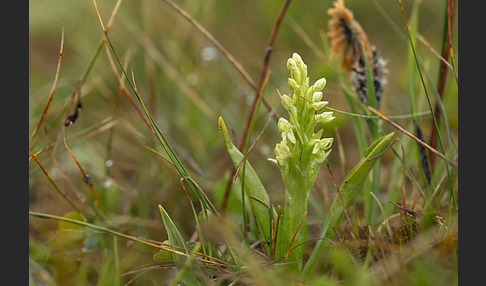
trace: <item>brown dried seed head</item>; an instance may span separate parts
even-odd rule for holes
[[[371,50],[372,58],[370,62],[370,65],[372,69],[374,86],[375,93],[377,105],[378,108],[382,97],[385,85],[386,85],[387,81],[386,77],[387,71],[385,67],[386,63],[379,55],[377,50],[375,46],[371,46]],[[362,102],[367,105],[368,104],[367,85],[367,81],[365,68],[365,64],[362,58],[360,56],[353,65],[350,78],[353,85],[355,91]]]
[[[363,44],[369,59],[371,58],[370,44],[364,31],[357,21],[355,21],[352,12],[345,7],[343,0],[339,0],[334,3],[334,8],[329,8],[328,13],[331,17],[328,23],[330,28],[328,34],[331,39],[331,51],[332,55],[342,54],[342,59],[341,68],[351,71],[353,67],[353,65],[359,57],[361,53],[361,44]]]

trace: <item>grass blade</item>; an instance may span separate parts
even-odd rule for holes
[[[188,253],[185,242],[177,228],[163,207],[160,204],[159,207],[163,222],[167,232],[170,244],[181,248],[186,249],[186,253]],[[173,253],[173,258],[176,265],[181,274],[181,278],[189,285],[206,285],[206,283],[202,283],[191,271],[183,271],[183,269],[187,268],[186,264],[190,257],[186,257],[174,254]],[[192,265],[195,266],[195,264]]]
[[[127,81],[134,94],[139,101],[150,123],[153,133],[154,133],[182,178],[186,181],[194,195],[197,197],[203,207],[207,210],[209,210],[215,214],[219,214],[216,209],[209,200],[194,183],[193,181],[188,179],[190,176],[186,169],[160,130],[148,111],[135,85],[135,81],[132,75],[132,80],[130,80],[122,63],[111,41],[102,19],[96,0],[92,0],[98,16],[99,21],[111,50]]]
[[[375,141],[366,151],[364,157],[348,174],[340,189],[342,202],[347,209],[351,206],[357,196],[362,188],[370,172],[373,168],[379,157],[385,150],[391,146],[394,133],[392,132]],[[335,235],[331,228],[339,226],[344,216],[344,210],[338,196],[336,196],[331,207],[328,220],[321,233],[320,237],[327,238],[331,238]],[[327,245],[326,240],[319,240],[302,272],[303,278],[308,279],[312,274],[321,260]]]
[[[250,204],[256,219],[259,229],[264,240],[271,236],[271,222],[269,214],[269,208],[272,208],[271,212],[273,219],[278,217],[276,210],[272,206],[268,194],[255,171],[249,162],[245,161],[246,168],[243,175],[240,171],[240,176],[245,176],[245,190],[250,200]],[[223,119],[220,116],[219,123],[219,128],[225,144],[227,151],[230,157],[236,169],[244,158],[244,156],[235,146],[230,137],[226,126]],[[281,228],[277,241],[276,250],[275,248],[276,257],[280,257],[285,255],[287,249],[284,247],[289,245],[288,237]],[[294,252],[290,252],[289,256],[292,262],[296,260],[293,256]],[[269,254],[272,249],[267,249]]]

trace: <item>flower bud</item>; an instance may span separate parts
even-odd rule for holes
[[[323,113],[315,115],[316,117],[316,121],[324,124],[329,122],[333,120],[336,117],[334,117],[332,112],[323,112]]]
[[[313,148],[312,153],[312,154],[316,154],[321,150],[319,145],[320,144],[316,143]]]
[[[313,87],[314,87],[316,91],[321,91],[325,86],[327,82],[325,78],[322,78],[318,80],[314,83]]]
[[[291,128],[288,132],[285,132],[286,135],[288,139],[292,144],[296,144],[296,139],[294,134]]]
[[[297,64],[294,59],[290,58],[289,59],[287,62],[287,67],[291,74],[291,76],[294,80],[295,79],[299,80],[301,75],[298,67]]]
[[[280,117],[278,123],[278,129],[282,132],[287,132],[291,129],[291,125],[289,121],[285,120],[287,119]]]
[[[284,94],[281,98],[282,104],[284,107],[285,108],[288,110],[291,108],[292,100],[289,95]]]
[[[303,61],[301,57],[298,53],[293,53],[292,58],[295,62],[303,62]]]
[[[324,139],[320,139],[317,145],[319,145],[319,147],[321,150],[325,150],[329,149],[332,145],[333,141],[333,138],[322,138]]]
[[[330,153],[331,152],[326,152],[322,150],[321,152],[316,153],[314,158],[315,162],[319,164],[323,162],[327,158]]]
[[[298,71],[299,72],[294,75],[292,75],[294,78],[295,79],[302,85],[308,86],[308,81],[306,84],[305,82],[307,78],[307,66],[303,61],[299,54],[295,53],[294,53],[292,57],[293,62],[295,65]]]
[[[323,95],[324,94],[320,91],[316,91],[318,92],[314,92],[312,96],[312,101],[317,102],[318,102],[322,99]]]
[[[299,85],[294,79],[290,78],[288,78],[288,85],[291,90],[295,92],[296,91],[299,89]]]
[[[328,102],[322,101],[318,101],[320,102],[316,102],[312,103],[312,107],[317,111],[321,111],[322,110],[327,106]]]
[[[282,165],[283,163],[283,161],[291,155],[290,149],[289,148],[286,144],[282,143],[278,143],[277,145],[276,143],[275,152],[277,161],[279,161]]]

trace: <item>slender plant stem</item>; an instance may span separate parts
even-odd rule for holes
[[[62,58],[64,43],[64,18],[63,21],[61,32],[61,39],[59,55],[58,62],[56,70],[56,72],[53,84],[45,106],[42,113],[40,118],[29,140],[29,148],[32,143],[40,127],[46,116],[48,108],[49,108],[50,104],[52,101],[57,84]]]
[[[67,222],[79,225],[86,227],[109,234],[129,240],[133,241],[150,246],[155,248],[164,250],[174,254],[189,257],[191,255],[177,250],[176,246],[166,244],[133,236],[118,232],[108,228],[86,222],[59,216],[37,212],[29,211],[29,215],[41,218],[48,219],[53,219]],[[202,259],[204,258],[195,257],[194,259],[202,262],[218,266],[233,268],[234,266],[216,258],[210,258],[213,260]],[[201,253],[196,254],[209,258],[208,256]]]
[[[433,153],[435,155],[436,155],[445,161],[450,165],[456,168],[458,168],[458,164],[454,162],[449,159],[444,155],[421,140],[400,126],[396,123],[391,120],[372,107],[368,107],[370,111],[371,111],[387,122],[391,125],[423,146]]]
[[[238,145],[238,148],[241,149],[246,139],[252,118],[256,108],[257,101],[260,96],[261,88],[265,78],[267,71],[271,53],[273,50],[273,44],[276,37],[277,32],[279,28],[284,15],[289,5],[291,0],[286,0],[283,4],[272,29],[271,34],[268,40],[266,48],[262,67],[260,73],[260,75],[255,93],[251,107],[249,112],[247,118],[243,134]],[[278,118],[275,120],[278,121]]]
[[[56,190],[73,208],[80,216],[83,220],[86,220],[86,217],[81,210],[61,188],[57,184],[52,178],[50,175],[35,155],[29,151],[29,154],[39,166],[46,177]]]
[[[454,13],[456,4],[456,0],[448,0],[447,3],[446,24],[445,27],[442,54],[443,59],[447,60],[451,54],[452,48],[451,42],[452,38],[452,32],[451,28],[453,24],[454,20]],[[440,99],[442,99],[446,81],[447,70],[447,64],[442,61],[441,62],[439,73],[439,77],[437,87],[437,91],[439,95]],[[435,148],[437,141],[437,127],[433,123],[430,138],[430,147]],[[440,122],[440,112],[439,103],[436,103],[434,109],[434,117],[438,124]],[[434,156],[429,156],[431,168],[434,168],[435,160]]]
[[[233,66],[242,76],[252,88],[253,90],[258,91],[260,88],[242,66],[224,47],[220,42],[200,24],[195,20],[183,9],[171,0],[163,0],[168,4],[174,9],[190,23],[194,26],[215,46],[227,59]],[[272,109],[270,104],[263,97],[263,102],[269,111]],[[278,118],[275,119],[278,120]]]
[[[273,43],[275,39],[277,32],[286,10],[289,5],[291,0],[286,0],[283,4],[278,15],[271,32],[267,45],[265,52],[264,59],[262,67],[258,84],[254,87],[255,93],[251,107],[247,117],[247,120],[244,129],[243,134],[238,145],[238,149],[241,149],[246,140],[250,126],[251,120],[254,114],[257,102],[260,95],[260,91],[263,84],[268,67],[268,65],[270,58],[271,52],[273,49]],[[224,198],[222,203],[221,212],[224,212],[227,205],[227,201],[229,197],[229,193],[231,189],[233,182],[232,178],[236,175],[236,169],[231,168],[231,173],[225,191]],[[278,122],[278,116],[274,113],[274,119]],[[264,97],[261,98],[264,103],[266,102]]]

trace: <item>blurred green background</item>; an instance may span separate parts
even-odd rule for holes
[[[138,1],[123,1],[109,33],[110,38],[122,62],[129,53],[127,73],[133,73],[137,87],[152,116],[195,180],[218,206],[231,166],[217,127],[217,117],[222,116],[234,133],[234,141],[239,142],[254,94],[249,85],[218,50],[193,26],[164,1],[142,0]],[[119,98],[119,82],[107,55],[112,53],[103,47],[81,91],[82,109],[75,124],[66,128],[66,142],[87,173],[107,208],[111,225],[121,231],[161,241],[167,239],[157,205],[162,204],[188,239],[194,231],[193,217],[174,168],[145,147],[150,147],[163,153],[163,149],[123,93]],[[64,20],[64,49],[58,83],[52,102],[45,119],[46,125],[39,132],[31,147],[34,153],[55,142],[60,133],[63,116],[77,80],[84,76],[103,33],[92,1],[29,0],[29,135],[33,132],[44,107],[55,76],[61,38],[61,29]],[[208,30],[236,59],[254,80],[258,80],[270,32],[283,1],[268,0],[248,1],[185,0],[176,2]],[[292,22],[296,22],[305,32],[309,39],[324,53],[322,37],[327,32],[328,10],[333,5],[332,1],[291,1],[275,40],[269,66],[271,74],[264,96],[279,116],[286,116],[277,92],[288,93],[286,60],[295,52],[299,53],[309,68],[310,82],[322,77],[328,79],[323,95],[333,108],[347,111],[348,107],[334,75],[294,29]],[[409,114],[411,110],[408,95],[407,60],[408,46],[377,11],[378,4],[405,36],[403,20],[398,1],[347,0],[346,4],[387,63],[388,79],[380,110],[387,115]],[[84,251],[64,256],[54,252],[42,258],[42,248],[48,246],[60,250],[66,248],[53,242],[60,237],[52,233],[58,228],[57,222],[30,218],[29,229],[31,251],[38,261],[49,261],[50,265],[66,264],[65,281],[70,281],[69,272],[81,267],[94,268],[97,260],[84,264],[88,257],[103,257],[104,253],[86,244]],[[37,157],[61,188],[74,198],[80,193],[90,205],[94,199],[79,170],[61,141],[55,155],[50,147]],[[272,120],[250,157],[250,161],[258,172],[263,183],[276,202],[283,202],[283,186],[278,168],[266,159],[274,157],[273,147],[280,140],[276,122]],[[33,160],[29,169],[29,210],[61,215],[71,212],[72,208],[59,196]],[[338,130],[346,157],[345,167],[339,160],[337,144],[328,159],[339,182],[346,174],[340,170],[349,170],[359,159],[350,116],[335,113],[336,119],[325,131],[324,137],[336,136],[334,127]],[[442,40],[446,1],[434,0],[421,2],[418,32],[440,53]],[[130,269],[151,262],[152,249],[123,242],[120,251],[124,255],[123,262]],[[444,98],[444,103],[452,130],[457,135],[457,86],[449,72]],[[422,43],[417,42],[417,51],[435,81],[438,77],[440,60]],[[323,200],[334,188],[328,172],[322,171],[313,196]],[[99,0],[98,5],[106,25],[116,2],[112,0]],[[261,132],[269,111],[262,105],[259,111],[252,140]],[[420,111],[428,110],[423,90],[417,80]],[[430,116],[421,120],[424,135],[430,132]],[[457,63],[457,14],[453,40],[454,54]],[[148,283],[157,276],[143,275],[136,281]],[[403,1],[408,18],[413,1]],[[403,126],[408,126],[410,119],[396,119]],[[383,124],[384,131],[394,131],[390,126]],[[81,208],[90,209],[78,201]]]

